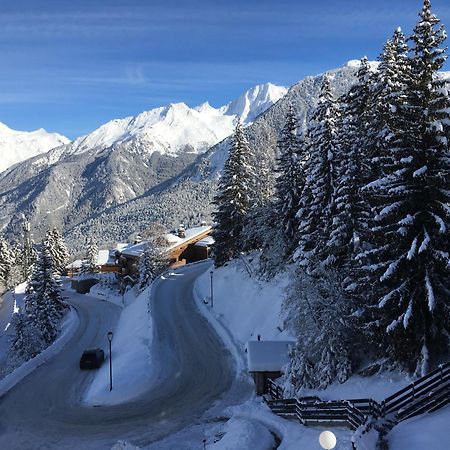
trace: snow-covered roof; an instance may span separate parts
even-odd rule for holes
[[[81,260],[76,260],[66,266],[66,269],[70,269],[71,270],[76,269],[80,269],[82,266],[83,260],[79,259]]]
[[[181,238],[173,233],[169,233],[165,235],[168,245],[167,250],[169,251],[180,245],[181,245],[208,231],[213,228],[210,226],[200,226],[196,227],[193,227],[185,230],[185,237]],[[121,253],[122,255],[140,258],[144,252],[146,243],[148,242],[144,241],[137,244],[118,244],[117,248]],[[203,240],[209,238],[204,238]]]
[[[114,249],[105,249],[103,250],[99,250],[97,258],[97,265],[100,266],[106,266],[104,265],[112,266],[116,265],[116,250]]]
[[[166,237],[169,243],[168,250],[170,250],[190,240],[195,238],[195,237],[204,233],[212,229],[212,226],[200,226],[191,228],[185,230],[185,237],[181,238],[173,234],[167,234]]]
[[[281,370],[285,366],[289,359],[289,347],[293,345],[295,341],[248,341],[247,345],[248,353],[247,352],[248,370],[251,372],[268,372],[272,371],[276,372]]]
[[[196,242],[195,246],[202,247],[207,247],[213,245],[215,241],[213,240],[215,239],[210,236],[208,236],[204,238],[197,242]]]
[[[122,249],[121,252],[123,255],[135,257],[140,257],[144,253],[146,242],[139,242],[141,243],[134,244],[130,244]]]

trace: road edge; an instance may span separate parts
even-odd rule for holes
[[[35,357],[20,366],[0,381],[0,398],[4,396],[20,382],[38,368],[44,364],[63,349],[74,335],[79,325],[79,316],[76,308],[70,305],[70,309],[63,322],[61,333],[57,340]]]

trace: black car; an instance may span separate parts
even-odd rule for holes
[[[104,360],[104,351],[99,348],[95,348],[91,349],[88,349],[84,351],[81,357],[80,362],[80,369],[94,369],[99,368],[102,364]]]

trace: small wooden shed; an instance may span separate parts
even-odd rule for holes
[[[255,382],[257,395],[262,395],[266,393],[267,380],[279,378],[283,372],[283,367],[289,362],[289,354],[290,348],[294,345],[295,341],[268,341],[258,340],[256,341],[248,341],[247,346],[247,351],[248,369]]]

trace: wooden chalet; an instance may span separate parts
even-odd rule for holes
[[[169,243],[168,249],[170,264],[171,267],[176,267],[190,263],[203,260],[209,258],[209,250],[214,241],[210,236],[212,232],[212,226],[200,226],[185,230],[182,228],[179,229],[177,234],[170,234],[166,236]]]
[[[212,232],[212,226],[199,226],[188,229],[181,227],[176,232],[170,233],[165,236],[168,243],[167,252],[170,267],[178,267],[190,263],[203,260],[208,258],[211,245],[214,243],[210,236]],[[120,268],[120,274],[132,276],[138,274],[139,260],[144,253],[146,242],[140,242],[132,244],[119,244],[116,257]]]

